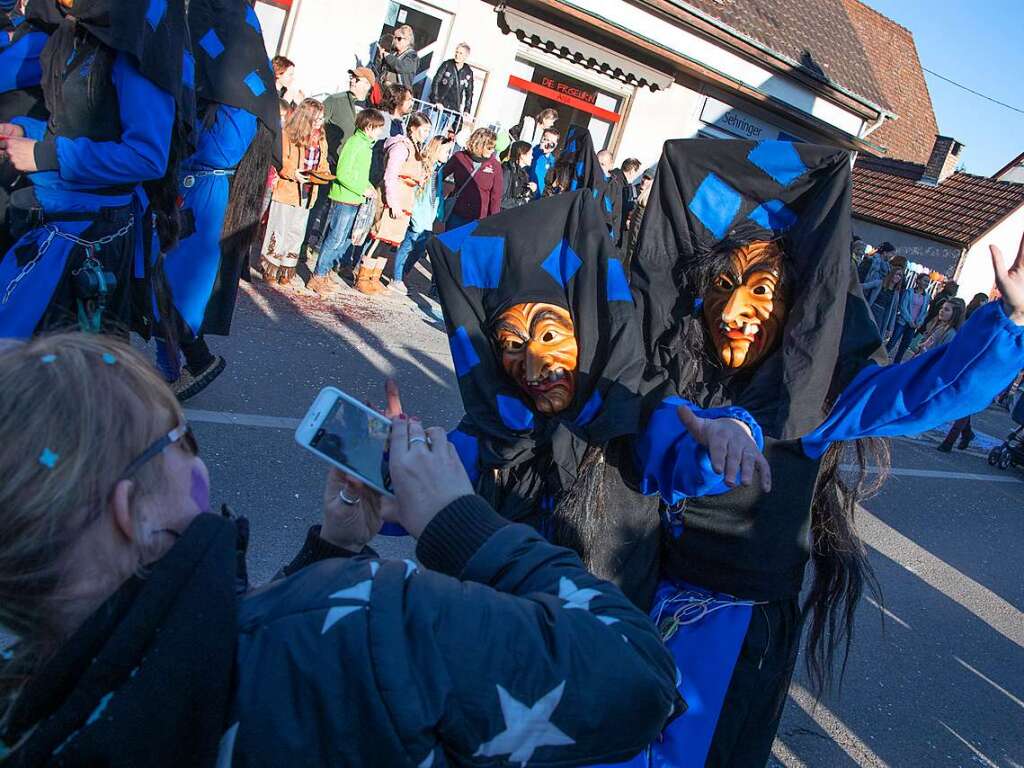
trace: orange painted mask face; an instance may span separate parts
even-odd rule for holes
[[[572,318],[566,309],[547,303],[528,303],[513,306],[503,312],[498,318],[493,331],[504,370],[532,400],[538,412],[549,416],[570,407],[575,397],[578,357],[578,346],[575,338]]]
[[[703,303],[704,320],[713,344],[726,368],[737,369],[755,364],[775,346],[784,325],[786,310],[784,299],[778,290],[782,271],[782,252],[775,242],[757,241],[741,247],[731,254],[729,268],[714,277]]]

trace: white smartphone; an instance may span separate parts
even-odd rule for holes
[[[387,447],[392,424],[390,420],[337,388],[327,387],[319,393],[295,432],[296,442],[337,468],[383,494],[393,496],[389,471]]]

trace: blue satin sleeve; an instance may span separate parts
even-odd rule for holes
[[[714,471],[707,449],[695,440],[679,418],[677,411],[679,406],[687,406],[698,416],[704,418],[730,418],[740,420],[749,427],[759,450],[763,450],[764,441],[761,428],[746,410],[735,406],[709,409],[701,409],[681,398],[671,397],[663,401],[653,414],[636,442],[636,459],[641,472],[641,491],[646,495],[659,494],[668,505],[677,504],[686,498],[721,494],[733,489],[726,484],[724,475]]]
[[[123,53],[116,57],[112,70],[112,79],[118,95],[122,133],[121,140],[99,142],[86,138],[56,137],[56,148],[60,178],[68,182],[98,185],[131,184],[162,178],[166,171],[176,107],[173,96],[145,78]]]
[[[39,31],[30,31],[20,36],[8,45],[0,47],[0,94],[22,89],[40,86],[42,77],[40,55],[48,40],[48,35]]]
[[[804,453],[811,458],[820,458],[832,442],[854,440],[864,437],[883,437],[916,434],[985,409],[1024,367],[1024,326],[1018,326],[1007,317],[1001,301],[994,301],[978,309],[950,342],[897,365],[882,367],[874,365],[862,370],[844,390],[827,418],[816,430],[802,439]]]
[[[33,140],[40,141],[45,137],[46,127],[47,125],[45,121],[29,117],[15,117],[10,122],[23,128],[25,137]]]

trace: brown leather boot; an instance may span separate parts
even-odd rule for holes
[[[378,294],[384,292],[386,289],[381,281],[381,277],[385,267],[381,265],[373,269],[370,282],[371,294]]]
[[[355,289],[364,294],[373,294],[377,292],[373,287],[373,269],[365,266],[361,262],[356,269],[354,275],[355,283],[354,285]]]

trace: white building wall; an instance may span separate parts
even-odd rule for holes
[[[990,293],[994,286],[994,277],[988,245],[993,244],[1000,248],[1007,266],[1015,258],[1024,227],[1024,206],[1022,206],[973,245],[965,257],[958,279],[959,288],[958,295],[968,301],[976,293]]]
[[[654,92],[647,88],[637,88],[624,126],[615,159],[617,165],[627,158],[634,157],[641,161],[642,167],[646,168],[658,162],[665,141],[670,139],[695,137],[700,126],[698,115],[706,97],[676,82],[667,90]]]
[[[348,69],[368,64],[371,46],[378,38],[386,14],[387,0],[295,0],[293,11],[284,33],[281,52],[296,63],[296,85],[309,96],[329,94],[348,89]]]
[[[944,274],[952,274],[961,253],[960,248],[931,240],[926,238],[859,219],[854,217],[852,224],[853,234],[860,236],[863,241],[876,247],[885,242],[890,242],[895,246],[898,252],[910,261],[923,265],[934,271]]]

